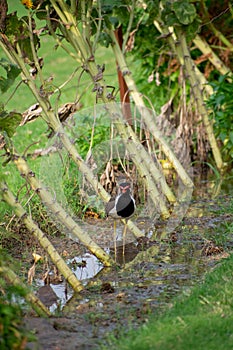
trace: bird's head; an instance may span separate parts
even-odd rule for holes
[[[127,182],[123,182],[125,183],[122,183],[119,185],[120,193],[125,193],[130,192],[131,188],[130,184]]]

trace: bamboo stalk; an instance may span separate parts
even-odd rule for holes
[[[83,62],[85,62],[85,68],[91,77],[94,82],[96,82],[96,77],[98,74],[98,70],[96,65],[94,61],[89,59],[89,53],[88,49],[87,44],[80,34],[79,29],[75,24],[75,21],[72,15],[68,10],[66,11],[66,7],[64,6],[62,14],[60,10],[58,10],[58,14],[64,23],[72,23],[72,25],[65,29],[66,35],[69,39],[75,33],[77,41],[74,45],[74,37],[72,37],[72,44],[75,49],[79,48],[79,52],[81,53]],[[142,165],[143,161],[145,158],[148,160],[148,164],[152,164],[152,160],[148,156],[142,146],[140,151],[137,155],[137,167],[139,167],[141,175],[144,180],[148,179],[148,171]],[[159,196],[155,196],[157,190],[153,182],[154,181],[149,181],[150,185],[149,190],[152,195],[152,198],[155,205],[161,207],[161,212],[163,217],[168,217],[169,213],[166,207],[165,202],[163,205],[162,200]],[[101,86],[102,93],[99,97],[102,101],[108,105],[111,105],[110,111],[111,115],[117,114],[119,109],[115,106],[113,101],[109,101],[105,94],[106,88],[103,78],[101,77],[98,81],[98,85]],[[166,184],[165,178],[162,182],[162,189],[166,188],[165,189],[166,196],[169,198],[170,202],[174,203],[176,201],[175,197],[172,192]],[[117,129],[122,131],[126,126],[125,122],[122,118],[118,118],[118,122],[116,124]],[[140,144],[137,138],[134,134],[134,141],[138,148]],[[159,173],[159,170],[154,166],[154,170],[152,174]],[[55,0],[51,0],[51,3],[57,8],[56,2]],[[62,9],[62,1],[57,0],[57,1]],[[161,173],[156,179],[160,179],[164,176]],[[134,151],[131,147],[130,154],[134,155]],[[130,147],[128,143],[126,143],[126,147]],[[144,151],[142,155],[140,154]],[[130,132],[133,134],[133,131]],[[134,160],[135,162],[135,155]]]
[[[131,75],[126,62],[123,54],[117,42],[113,30],[107,30],[107,32],[110,36],[112,40],[112,48],[127,85],[131,95],[135,103],[139,110],[143,108],[144,112],[142,116],[145,123],[148,129],[151,133],[156,141],[161,147],[164,153],[170,161],[175,169],[179,175],[182,181],[185,185],[189,187],[193,187],[193,183],[189,176],[164,139],[156,127],[154,119],[152,115],[148,112],[142,97],[138,91],[135,83]]]
[[[61,139],[65,147],[76,163],[78,163],[80,169],[86,177],[89,182],[97,185],[96,192],[106,198],[105,193],[99,185],[98,181],[94,179],[90,170],[82,160],[78,154],[75,148],[71,143],[65,133],[57,117],[54,116],[54,112],[52,111],[51,106],[48,106],[48,101],[45,101],[40,95],[37,90],[34,82],[30,77],[23,61],[18,59],[17,55],[14,55],[14,59],[20,63],[29,85],[41,106],[46,116],[46,121],[55,131]],[[71,13],[69,13],[68,8],[62,1],[51,0],[51,1],[58,13],[63,23],[64,28],[63,29],[72,45],[74,46],[75,50],[79,49],[85,66],[85,70],[89,73],[95,83],[97,80],[98,70],[94,61],[89,59],[90,50],[87,44],[81,35],[74,19]],[[149,190],[152,194],[153,201],[158,206],[162,207],[162,217],[168,217],[169,214],[165,204],[161,203],[163,201],[156,195],[156,187],[152,181],[149,181]],[[148,178],[148,175],[141,165],[143,162],[144,157],[138,154],[138,167],[141,167],[141,173],[144,179]],[[175,198],[172,194],[168,186],[166,189],[167,196],[171,202],[175,202]],[[134,229],[133,233],[138,237],[143,235],[139,230]],[[98,79],[98,84],[103,85],[104,92],[106,87],[104,86],[103,79]],[[104,102],[109,102],[104,93],[101,96]],[[122,119],[121,123],[121,127],[124,127],[124,123]],[[135,135],[134,140],[140,145]],[[147,164],[152,164],[151,159],[149,159]],[[128,222],[132,231],[132,223]],[[167,185],[164,179],[164,187]],[[162,178],[160,174],[157,178]]]
[[[67,150],[72,158],[78,166],[80,170],[84,175],[88,181],[92,186],[98,195],[106,202],[108,202],[110,198],[110,196],[105,190],[102,185],[98,182],[98,180],[91,170],[82,159],[80,155],[78,153],[75,147],[70,141],[67,135],[64,131],[63,131],[59,133],[60,140],[61,139],[64,146]],[[135,224],[132,220],[127,220],[127,226],[129,229],[134,235],[137,238],[144,236],[143,234],[140,230]]]
[[[222,75],[231,74],[231,71],[221,60],[214,52],[206,41],[198,35],[197,34],[193,41],[196,46],[204,55],[208,56],[209,61],[211,62]],[[231,78],[229,78],[228,79],[231,83]]]
[[[35,222],[30,218],[24,209],[14,196],[9,190],[6,184],[0,182],[0,191],[2,195],[3,200],[7,202],[13,209],[15,213],[22,221],[25,224],[29,231],[33,233],[33,234],[48,254],[53,262],[64,277],[74,290],[74,291],[79,292],[84,289],[81,282],[77,279],[75,275],[66,264],[62,257],[58,253],[55,248],[48,239],[45,235],[39,228]]]
[[[137,136],[135,134],[130,126],[127,126],[124,130],[128,139],[132,139],[135,144],[137,144],[137,149],[140,150],[141,158],[141,162],[145,164],[145,168],[147,168],[149,173],[152,177],[156,184],[160,184],[162,192],[169,202],[175,204],[176,202],[176,198],[174,194],[170,188],[167,183],[164,175],[156,166],[154,162],[144,148],[141,143],[138,143],[137,142]]]
[[[81,227],[72,219],[60,205],[59,203],[55,202],[53,197],[41,182],[37,179],[35,175],[29,168],[26,162],[22,157],[18,156],[14,156],[14,162],[18,169],[22,177],[28,182],[34,192],[38,194],[42,201],[54,215],[56,219],[81,241],[84,246],[102,262],[105,266],[109,266],[114,265],[114,261],[106,254],[104,250],[100,247],[90,238],[88,234],[83,231]]]
[[[135,140],[131,137],[131,133],[126,131],[130,128],[129,124],[127,128],[122,127],[122,122],[117,121],[122,118],[118,114],[114,114],[114,120],[117,127],[120,135],[127,148],[130,153],[130,155],[134,162],[138,170],[148,189],[148,193],[154,204],[156,209],[158,208],[162,218],[167,219],[170,215],[170,214],[162,197],[154,184],[153,180],[152,173],[148,170],[147,159],[142,159],[144,158],[137,156],[140,154],[142,146],[139,142],[135,142]],[[149,162],[152,163],[152,161]]]
[[[29,302],[33,309],[34,309],[38,316],[45,317],[50,317],[51,315],[50,311],[47,308],[40,300],[40,299],[36,297],[33,293],[28,290],[28,288],[20,279],[10,268],[11,267],[4,266],[0,266],[0,274],[2,274],[5,280],[9,283],[17,287],[19,287],[23,288],[26,294],[25,293],[25,298],[27,302]]]
[[[17,64],[22,70],[22,72],[28,85],[42,109],[44,113],[44,119],[47,124],[55,131],[60,138],[64,146],[69,154],[81,171],[85,176],[87,180],[92,186],[96,193],[106,202],[109,202],[110,196],[105,190],[91,170],[79,154],[74,146],[65,132],[63,127],[59,119],[55,114],[48,100],[45,100],[40,94],[33,80],[30,75],[22,58],[15,52],[13,47],[11,46],[6,37],[2,36],[3,41],[0,41],[0,45],[3,49],[10,60]],[[136,238],[143,236],[143,234],[135,224],[131,220],[127,220],[127,225],[130,230]],[[96,70],[97,73],[97,67]]]
[[[208,138],[213,154],[218,169],[223,169],[223,163],[222,159],[221,154],[217,145],[213,130],[213,125],[209,119],[207,110],[204,103],[203,92],[201,87],[201,83],[199,79],[200,75],[197,71],[197,67],[192,60],[187,44],[184,34],[178,26],[176,29],[177,36],[172,28],[168,29],[165,25],[162,29],[157,21],[153,21],[159,31],[168,37],[168,40],[174,52],[176,53],[181,65],[185,66],[188,78],[189,78],[191,86],[193,90],[194,96],[197,106],[198,110],[202,117],[203,122],[205,126]]]
[[[154,24],[160,33],[166,37],[173,51],[177,56],[180,63],[181,64],[185,63],[184,62],[184,58],[183,60],[182,52],[179,46],[178,47],[176,46],[177,38],[172,27],[167,28],[166,26],[161,27],[158,21],[154,20]],[[196,65],[194,65],[195,73],[201,85],[203,92],[203,93],[207,93],[207,95],[211,95],[213,93],[213,89],[208,83],[204,75],[198,68]]]
[[[183,53],[184,61],[184,65],[186,72],[188,78],[193,91],[195,101],[197,105],[198,110],[201,116],[206,129],[207,134],[210,145],[212,150],[216,165],[219,170],[223,170],[223,163],[221,155],[214,135],[213,128],[213,123],[209,120],[208,113],[203,98],[202,93],[199,82],[195,74],[194,64],[191,58],[185,36],[181,29],[177,28],[177,34],[178,40],[177,45],[180,45]]]
[[[59,8],[58,10],[58,14],[64,23],[72,23],[72,25],[65,29],[68,39],[74,32],[77,39],[78,39],[76,43],[72,42],[75,49],[78,47],[83,59],[85,63],[86,70],[91,76],[93,81],[95,82],[96,72],[98,72],[95,62],[89,59],[89,54],[87,44],[80,34],[79,29],[75,24],[75,21],[72,15],[66,8],[66,6],[62,7],[62,0],[57,0],[61,8],[63,8],[62,14]],[[131,129],[131,137],[133,137],[135,144],[140,151],[137,155],[137,166],[140,170],[141,175],[145,180],[149,178],[148,170],[142,165],[147,163],[154,170],[149,169],[153,177],[155,177],[156,181],[160,181],[161,186],[162,190],[170,202],[173,203],[177,200],[176,199],[171,190],[167,184],[163,175],[156,167],[149,156],[141,145]],[[149,190],[152,195],[152,198],[155,205],[161,207],[162,217],[168,217],[169,213],[167,209],[165,204],[159,196],[155,196],[157,190],[153,182],[154,181],[149,181]],[[97,81],[103,91],[100,97],[104,103],[110,104],[110,102],[105,95],[106,87],[104,82],[102,78]],[[124,122],[123,118],[118,118],[118,123],[117,121],[116,127],[122,131],[127,126]],[[114,109],[112,101],[111,106],[110,112],[113,110],[112,115],[116,112],[117,108]],[[51,2],[57,9],[56,0],[51,0]],[[130,147],[128,142],[125,147]],[[135,154],[133,153],[131,149],[130,154]],[[145,158],[147,161],[145,162]],[[135,155],[134,160],[135,162]]]

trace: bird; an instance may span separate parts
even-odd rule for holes
[[[125,179],[121,179],[123,180],[119,180],[118,187],[118,192],[116,198],[112,197],[106,204],[105,209],[106,215],[112,217],[114,220],[114,240],[115,260],[116,258],[116,219],[129,219],[134,213],[136,208],[135,201],[135,200],[132,195],[131,190],[131,184]],[[124,254],[125,244],[125,240],[127,228],[127,222],[125,222],[125,225],[123,233],[123,256]]]

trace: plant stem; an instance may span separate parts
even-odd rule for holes
[[[111,196],[107,193],[94,174],[82,158],[77,151],[75,147],[65,132],[63,127],[59,119],[55,114],[47,98],[41,96],[34,81],[33,81],[21,56],[15,52],[14,48],[10,44],[7,38],[4,36],[4,40],[0,41],[0,46],[3,48],[10,60],[17,64],[21,69],[25,79],[28,85],[42,109],[44,113],[43,118],[50,127],[55,131],[69,154],[84,175],[95,191],[105,202],[108,202]],[[137,237],[143,236],[143,234],[131,220],[127,220],[127,225],[131,232]],[[93,66],[93,62],[89,62],[92,64],[92,72],[94,68],[96,75],[98,71],[96,67],[97,66]],[[18,48],[18,49],[20,53],[20,48]]]
[[[176,45],[177,39],[176,35],[174,31],[174,28],[172,27],[167,28],[166,26],[160,26],[159,22],[155,20],[154,19],[154,24],[160,33],[166,37],[168,42],[172,49],[175,55],[177,56],[180,63],[182,65],[184,64],[184,60],[182,54],[181,47]],[[207,95],[211,95],[213,93],[213,89],[208,83],[208,82],[203,74],[198,68],[196,65],[194,65],[195,73],[201,85],[203,92],[203,93],[207,93]]]
[[[188,47],[185,36],[181,29],[177,27],[177,34],[178,40],[177,45],[180,45],[183,54],[184,60],[184,65],[186,72],[188,80],[189,79],[192,89],[197,108],[201,116],[206,129],[207,134],[208,138],[213,154],[218,170],[223,170],[223,163],[221,155],[214,135],[213,128],[213,123],[209,119],[208,112],[205,106],[204,99],[203,101],[202,91],[200,87],[200,84],[195,74],[195,70],[193,61],[192,61]]]
[[[221,40],[223,44],[227,46],[230,50],[231,51],[233,51],[233,46],[231,42],[218,30],[217,29],[214,25],[212,21],[209,16],[208,10],[205,4],[205,1],[203,0],[201,0],[201,6],[204,13],[205,18],[207,22],[206,24],[209,28],[214,34],[215,36]],[[231,6],[230,3],[229,1],[229,6]]]

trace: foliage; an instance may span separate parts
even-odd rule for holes
[[[141,23],[135,35],[135,43],[132,51],[127,54],[131,63],[132,68],[139,90],[147,96],[151,101],[155,108],[159,110],[160,107],[167,102],[167,94],[170,93],[169,89],[173,88],[172,77],[167,75],[166,72],[168,65],[166,54],[167,47],[165,42],[157,39],[160,35],[156,29],[155,26],[150,23],[150,18],[144,14]],[[140,20],[140,13],[138,13],[135,18],[135,22]]]
[[[35,340],[35,337],[28,331],[24,328],[23,324],[22,319],[24,312],[23,310],[22,299],[25,295],[23,288],[12,286],[6,283],[4,279],[0,275],[0,348],[3,350],[13,349],[17,350],[21,350],[26,349],[26,343],[30,340]],[[0,269],[3,264],[3,260],[5,264],[7,259],[9,263],[9,257],[8,259],[1,249],[0,256]]]
[[[146,10],[139,8],[138,13],[134,20],[135,28],[139,24],[134,54],[136,55],[136,51],[139,46],[142,51],[139,53],[138,60],[140,62],[140,54],[143,53],[141,60],[144,67],[148,70],[145,75],[149,77],[151,72],[166,72],[170,58],[165,41],[159,39],[159,34],[153,24],[153,16],[166,25],[171,25],[181,27],[187,34],[189,41],[194,36],[197,30],[199,22],[195,7],[190,1],[186,0],[156,2],[147,1],[148,6]],[[7,28],[6,33],[21,59],[21,53],[25,63],[34,69],[37,68],[40,73],[39,61],[33,62],[37,57],[39,45],[39,32],[35,28],[35,24],[30,16],[33,12],[31,11],[29,16],[19,19],[15,13],[8,16]],[[110,28],[112,25],[116,26],[130,17],[130,11],[124,11],[130,5],[130,1],[106,1],[93,2],[95,5],[101,2],[105,26]],[[92,140],[94,146],[103,141],[110,130],[102,126],[96,129],[92,139],[91,135],[92,126],[88,126],[90,132],[87,137],[81,137],[74,141],[78,146],[82,157],[86,156]],[[50,83],[52,79],[40,81],[40,74],[38,74],[39,78],[35,83],[35,93],[37,85],[42,85],[38,88],[40,101],[44,102],[46,100],[47,105],[46,112],[57,110],[60,94],[57,98],[56,103],[52,106],[50,95],[55,93],[55,90],[61,91],[56,88],[54,82]],[[57,15],[51,12],[51,26],[56,22],[57,27],[53,27],[54,35],[58,34],[56,38],[58,44],[64,44],[65,33],[70,33],[74,26],[70,25],[69,21],[63,21],[55,17]],[[19,119],[16,114],[12,115],[12,111],[8,114],[4,111],[2,116],[3,126],[0,125],[1,129],[7,132],[8,136],[12,137],[16,129]],[[10,317],[6,320],[7,325],[14,323],[16,329],[10,334],[10,338],[14,339],[17,334],[17,330],[21,336],[20,322],[15,322],[11,310],[7,309],[6,314]],[[85,57],[85,64],[80,66],[82,73],[87,73],[88,69],[86,65],[96,61],[94,56]],[[67,192],[73,199],[80,187],[74,182],[72,182]],[[13,71],[13,67],[3,66],[7,73],[7,79],[14,81],[17,72]],[[109,37],[102,31],[103,26],[99,33],[99,39],[106,46],[110,45]],[[93,76],[91,83],[96,83],[102,80],[100,76],[103,72],[97,72],[101,74]],[[20,320],[21,314],[21,310],[14,310],[14,317]],[[161,64],[158,63],[162,52],[168,55]],[[85,37],[91,51],[91,45],[93,37]],[[7,91],[8,86],[3,79],[2,92]],[[81,21],[79,14],[76,19],[80,22],[80,27],[86,25],[85,21]],[[174,75],[177,80],[174,84],[179,85],[177,70]],[[9,121],[14,120],[13,127],[9,129]],[[163,6],[160,14],[158,10],[160,2]],[[72,206],[79,205],[79,197],[77,196],[78,201],[73,203]],[[84,7],[91,3],[82,1]],[[156,43],[156,48],[159,51],[155,53],[155,37],[157,38]],[[36,53],[32,52],[33,42]],[[14,343],[9,345],[9,348],[14,348]],[[68,5],[77,3],[67,1]],[[34,40],[29,41],[32,34]],[[49,13],[45,15],[49,20]],[[42,4],[39,0],[38,7]],[[79,7],[82,2],[77,2]],[[31,8],[31,3],[26,6]],[[145,67],[149,63],[149,69]],[[13,72],[13,79],[10,77]],[[8,325],[5,329],[11,328]],[[127,25],[123,28],[127,30]],[[37,67],[33,65],[37,62]],[[144,83],[146,79],[142,77]],[[162,91],[159,87],[157,91]],[[155,90],[151,90],[152,95]],[[154,92],[155,97],[154,102],[157,96]],[[71,179],[75,179],[75,174]],[[98,29],[96,25],[96,34]],[[74,191],[70,191],[73,187]],[[68,40],[68,45],[71,41]],[[12,301],[11,295],[9,298]],[[46,29],[48,33],[48,26]],[[89,28],[87,28],[86,35]],[[145,38],[144,42],[141,41]]]
[[[221,140],[222,144],[222,150],[226,161],[233,160],[233,102],[232,98],[233,90],[233,81],[229,82],[227,79],[227,76],[220,76],[218,81],[210,83],[214,90],[214,93],[212,94],[207,102],[207,104],[210,109],[210,114],[214,122],[214,129],[217,137]]]
[[[189,36],[192,32],[192,36],[195,36],[196,28],[197,30],[196,26],[198,22],[197,18],[197,14],[195,6],[188,0],[178,0],[176,1],[161,1],[162,5],[161,16],[162,21],[168,26],[182,26],[183,30],[189,34]]]
[[[16,111],[12,111],[8,112],[4,110],[4,105],[0,103],[0,133],[6,132],[7,136],[10,138],[14,135],[15,131],[19,124],[21,120],[21,114]],[[0,76],[0,91],[3,95],[12,85],[14,85],[16,79],[20,73],[21,70],[14,64],[5,58],[1,58],[0,61],[0,66],[4,71],[5,69],[5,75],[7,76],[1,75]]]
[[[97,124],[94,129],[93,138],[92,135],[92,125],[90,125],[90,121],[85,120],[87,121],[83,123],[83,128],[80,129],[85,131],[84,132],[84,133],[78,137],[76,142],[80,155],[85,159],[90,148],[90,144],[92,143],[92,148],[96,147],[100,144],[108,140],[109,140],[110,134],[110,129],[109,125],[105,124]]]

